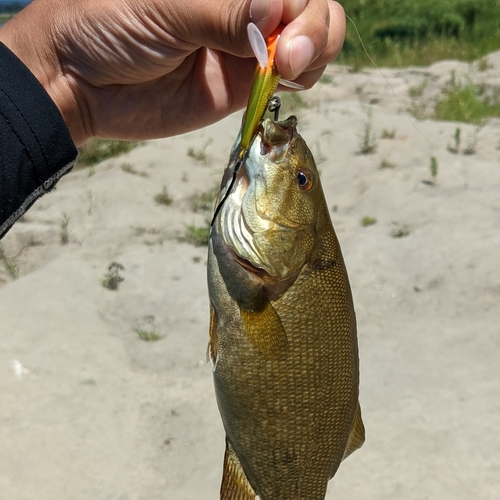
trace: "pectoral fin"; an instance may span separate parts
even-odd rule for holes
[[[229,442],[226,439],[226,449],[224,459],[222,485],[221,483],[220,498],[222,500],[255,500],[255,494],[251,486],[248,481],[234,450]]]
[[[357,409],[354,421],[347,445],[344,453],[343,460],[351,454],[362,446],[365,440],[365,432],[364,425],[362,420],[360,406],[358,401]]]
[[[277,313],[272,304],[268,299],[264,299],[261,304],[258,310],[250,310],[240,309],[241,317],[245,332],[250,343],[264,358],[271,359],[278,359],[285,355],[288,343],[285,330]]]

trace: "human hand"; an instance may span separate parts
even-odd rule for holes
[[[266,38],[282,21],[286,25],[278,44],[276,58],[277,68],[283,78],[296,81],[308,89],[319,79],[327,63],[336,57],[342,46],[345,33],[345,19],[342,6],[330,0],[191,0],[184,2],[169,0],[35,0],[0,29],[0,40],[12,50],[38,78],[60,110],[77,146],[93,136],[123,139],[146,139],[175,135],[206,126],[245,106],[256,62],[247,39],[246,25],[253,20]]]

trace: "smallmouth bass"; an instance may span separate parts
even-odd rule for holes
[[[221,490],[221,500],[254,500],[257,494],[261,500],[324,500],[329,479],[334,475],[341,461],[364,443],[364,431],[358,399],[358,355],[355,314],[349,283],[339,244],[332,225],[314,159],[305,142],[296,130],[297,119],[293,116],[283,121],[264,120],[233,183],[233,168],[238,160],[238,139],[235,144],[223,178],[216,211],[209,243],[208,277],[211,308],[208,352],[212,362],[217,402],[226,433],[226,443]]]

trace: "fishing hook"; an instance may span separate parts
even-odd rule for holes
[[[281,98],[275,95],[269,100],[269,104],[268,108],[269,112],[274,112],[274,121],[278,121],[279,119],[279,114],[281,106]]]

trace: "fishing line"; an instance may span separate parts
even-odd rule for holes
[[[222,206],[229,196],[236,180],[236,176],[241,166],[248,156],[249,149],[245,153],[242,158],[238,159],[232,173],[232,178],[229,186],[221,201],[219,203],[215,211],[211,223],[212,227],[216,218],[222,207]],[[268,110],[274,114],[274,121],[278,121],[281,104],[281,100],[278,96],[274,96],[270,98],[268,106]]]
[[[247,155],[246,153],[242,158],[238,160],[233,170],[232,177],[230,184],[224,196],[218,205],[214,213],[211,223],[211,227],[213,226],[214,222],[224,203],[230,195],[236,179],[237,174],[243,162],[246,159]]]

